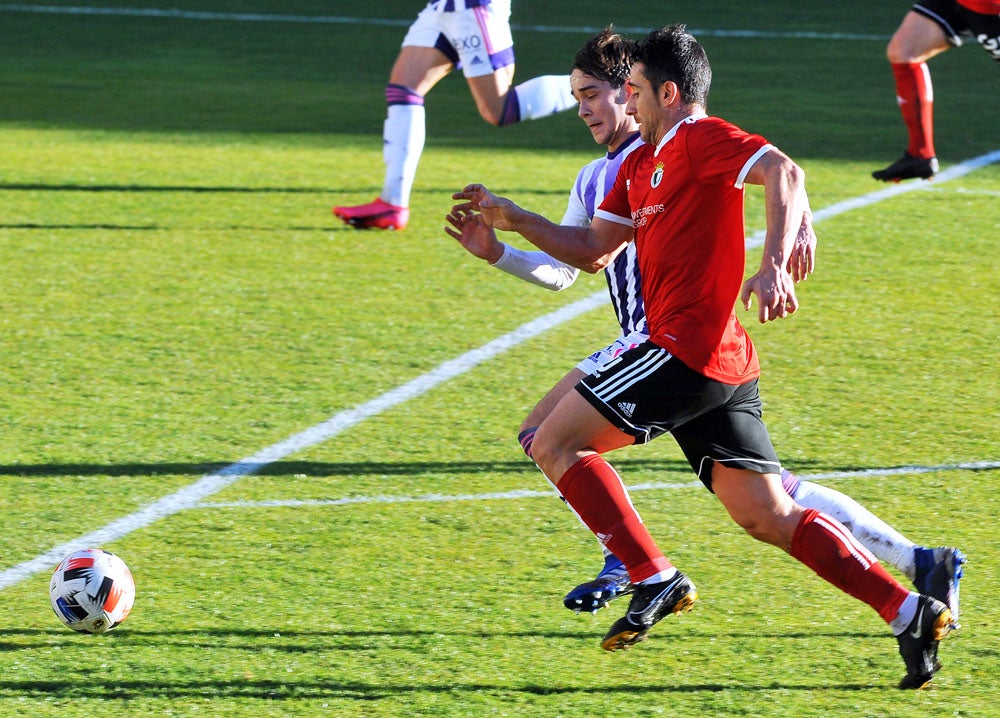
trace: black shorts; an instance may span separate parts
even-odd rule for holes
[[[730,385],[710,379],[692,370],[663,348],[648,341],[625,352],[584,379],[576,387],[577,391],[617,428],[634,437],[636,443],[644,443],[666,432],[672,433],[700,480],[711,490],[711,474],[713,462],[721,462],[728,466],[765,473],[781,473],[780,463],[762,419],[762,408],[756,379],[740,385]]]
[[[994,60],[1000,62],[1000,15],[989,15],[977,13],[963,7],[953,0],[920,0],[913,5],[912,10],[936,23],[944,32],[951,44],[957,47],[962,45],[964,39],[972,39],[978,42]]]

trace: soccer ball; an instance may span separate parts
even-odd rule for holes
[[[51,604],[56,615],[70,628],[76,631],[96,634],[108,632],[126,619],[132,609],[135,597],[135,585],[130,571],[124,561],[116,555],[101,549],[90,548],[75,552],[67,557],[55,568],[50,581],[49,589]]]

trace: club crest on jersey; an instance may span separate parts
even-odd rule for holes
[[[659,161],[656,165],[651,177],[650,184],[653,189],[659,186],[663,178],[664,170],[664,163]]]

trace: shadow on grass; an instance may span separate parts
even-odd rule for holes
[[[344,462],[282,461],[263,464],[210,462],[83,463],[0,464],[0,476],[110,476],[114,477],[175,475],[250,474],[262,476],[317,477],[342,476],[348,477],[369,476],[453,475],[458,474],[522,474],[536,476],[537,470],[531,462],[526,459],[515,461],[456,461]],[[641,470],[683,474],[684,478],[696,479],[687,461],[668,459],[625,459],[617,460],[611,459],[614,466],[622,471]],[[855,471],[870,470],[871,466],[834,466],[817,462],[797,461],[795,471]]]
[[[155,462],[0,464],[0,476],[109,476],[114,477],[180,475],[249,474],[261,476],[314,477],[343,476],[347,477],[476,474],[522,474],[535,476],[537,469],[526,459],[517,461],[453,461],[345,462],[281,461],[258,464],[243,462]],[[689,465],[683,460],[661,459],[616,459],[612,458],[613,465],[621,471],[640,470],[682,474],[684,478],[695,479]],[[794,467],[796,474],[805,475],[811,472],[853,472],[918,470],[923,467],[912,465],[876,467],[868,465],[836,465],[817,461],[797,460]],[[996,470],[992,465],[977,466],[969,465],[962,469],[975,472]]]
[[[360,681],[343,681],[334,676],[329,681],[299,680],[172,680],[168,678],[143,680],[101,680],[99,675],[88,674],[87,681],[55,680],[0,680],[0,694],[28,697],[104,699],[226,697],[272,700],[312,698],[332,698],[376,700],[409,695],[444,693],[495,693],[538,695],[561,694],[621,694],[624,698],[640,692],[694,693],[733,690],[745,691],[774,690],[883,690],[889,687],[850,683],[813,685],[775,681],[765,685],[711,683],[662,685],[612,684],[602,682],[584,686],[570,686],[505,683],[434,683],[382,684]],[[543,631],[471,631],[398,630],[290,631],[279,629],[218,629],[194,629],[164,632],[126,630],[94,639],[115,644],[124,651],[138,644],[145,648],[230,650],[328,654],[331,650],[386,651],[385,639],[458,640],[510,642],[525,639],[568,640],[592,644],[595,639],[591,632]],[[727,638],[762,641],[828,638],[839,640],[868,640],[883,637],[882,633],[857,631],[781,632],[749,631],[744,634],[727,634]],[[0,637],[33,639],[42,638],[47,641],[33,645],[0,642],[1,651],[34,649],[47,646],[49,637],[65,637],[65,630],[9,629],[0,631]],[[687,631],[688,639],[716,635],[706,631]],[[365,639],[380,639],[377,645]],[[294,643],[296,638],[308,643]],[[408,650],[413,646],[396,646]]]
[[[324,188],[294,187],[261,187],[227,186],[175,185],[147,185],[125,184],[121,185],[99,184],[92,185],[78,184],[11,183],[10,183],[0,184],[0,191],[38,191],[102,193],[107,192],[136,193],[170,192],[189,193],[265,193],[288,194],[325,194],[337,191]]]
[[[22,230],[111,231],[176,231],[176,227],[161,225],[128,225],[94,224],[83,223],[79,224],[44,224],[27,222],[29,223],[0,224],[0,230]],[[193,229],[217,231],[256,232],[321,232],[326,233],[340,231],[351,232],[357,229],[336,223],[332,219],[329,226],[291,226],[283,227],[239,226],[231,225],[188,227],[184,229]]]
[[[339,699],[371,701],[426,694],[468,694],[545,696],[550,695],[585,695],[620,696],[621,700],[630,701],[638,694],[691,694],[737,691],[745,695],[760,691],[876,691],[895,690],[894,686],[857,683],[797,683],[775,681],[768,684],[722,683],[668,684],[641,685],[636,682],[614,685],[603,681],[584,686],[569,686],[505,683],[439,683],[379,684],[332,679],[323,681],[225,680],[109,680],[103,683],[99,677],[88,676],[87,680],[69,683],[65,680],[41,681],[20,681],[0,680],[0,693],[20,697],[117,700],[202,698],[207,699],[238,698],[266,700]]]
[[[0,183],[0,191],[34,191],[97,193],[171,193],[298,194],[319,194],[330,195],[340,193],[360,194],[365,195],[378,194],[382,187],[321,188],[313,187],[265,187],[202,185],[75,184],[17,183]],[[565,196],[566,189],[549,189],[534,187],[503,187],[496,188],[498,192],[507,193]],[[459,184],[454,187],[429,187],[415,188],[412,194],[439,196],[446,194],[449,198],[452,193],[462,188]]]

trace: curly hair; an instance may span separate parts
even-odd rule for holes
[[[574,59],[573,68],[598,79],[607,82],[614,88],[620,88],[627,82],[634,59],[635,42],[615,32],[612,26],[608,26],[589,40],[577,53]]]

